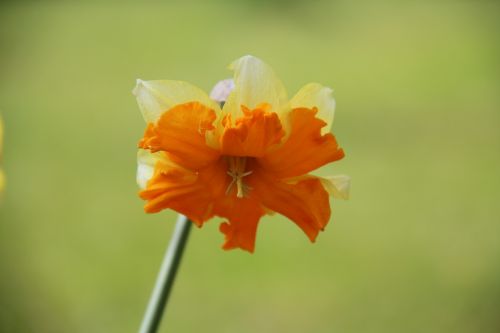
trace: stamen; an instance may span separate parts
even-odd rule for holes
[[[228,157],[229,170],[227,172],[228,175],[232,177],[232,179],[226,190],[226,196],[231,191],[232,187],[236,184],[236,196],[239,198],[243,198],[248,192],[251,188],[244,184],[243,177],[250,175],[253,171],[245,171],[246,163],[246,157]]]

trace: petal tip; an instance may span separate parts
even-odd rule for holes
[[[253,254],[255,249],[255,242],[243,242],[237,237],[235,229],[229,222],[224,222],[219,225],[219,231],[224,234],[225,240],[221,247],[226,251],[236,249],[238,248],[247,252]]]
[[[349,200],[350,196],[351,178],[346,175],[338,175],[336,176],[332,176],[324,178],[321,178],[321,182],[325,188],[326,191],[335,198],[345,200]]]
[[[137,80],[136,78],[136,84],[132,91],[133,95],[137,96],[138,94],[138,90],[144,85],[145,81],[142,81],[144,80],[138,78]]]
[[[236,65],[241,62],[248,61],[254,59],[256,59],[260,61],[260,59],[252,55],[247,54],[247,55],[242,56],[239,58],[233,61],[229,64],[228,69],[233,70],[234,70]]]

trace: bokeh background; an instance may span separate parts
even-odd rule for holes
[[[0,3],[0,111],[5,123],[3,166],[8,182],[0,204],[0,332],[136,332],[175,221],[175,213],[144,214],[135,183],[136,144],[145,126],[131,91],[137,78],[187,80],[209,91],[215,82],[231,75],[226,66],[241,55],[254,54],[272,65],[292,95],[306,82],[315,81],[334,87],[338,104],[334,132],[347,154],[345,159],[323,170],[324,174],[350,174],[353,180],[351,201],[333,201],[333,221],[313,246],[296,226],[280,217],[266,217],[260,225],[255,254],[219,249],[223,239],[216,219],[192,233],[161,332],[455,332],[498,332],[500,328],[500,42],[499,2],[493,1],[191,1],[164,2],[91,1],[87,2],[16,1]]]

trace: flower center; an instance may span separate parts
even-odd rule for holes
[[[251,188],[243,183],[243,178],[251,174],[253,171],[245,171],[247,159],[247,157],[231,156],[227,156],[228,165],[228,169],[227,174],[232,177],[232,179],[226,190],[226,195],[230,193],[231,190],[235,185],[236,189],[236,195],[238,198],[242,198],[249,193],[248,192]]]

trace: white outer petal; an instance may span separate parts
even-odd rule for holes
[[[318,177],[327,192],[335,198],[342,199],[346,200],[349,199],[350,186],[351,180],[349,176],[345,175],[335,175],[337,176],[322,177]]]
[[[189,83],[181,81],[161,80],[145,81],[138,79],[136,86],[133,90],[133,94],[136,96],[139,107],[144,118],[147,123],[156,121],[161,115],[164,112],[176,105],[189,102],[197,101],[215,110],[216,114],[221,111],[217,103],[210,99],[208,95],[201,89]]]
[[[301,88],[291,100],[290,103],[291,108],[305,107],[310,108],[317,107],[318,109],[317,117],[326,122],[326,126],[322,128],[322,134],[330,133],[334,117],[336,103],[332,95],[333,91],[331,88],[325,87],[317,83],[310,83]]]
[[[154,168],[157,162],[163,159],[162,154],[159,152],[155,153],[151,153],[149,150],[139,149],[137,156],[137,161],[138,165],[136,178],[138,186],[142,190],[146,188],[148,182],[154,174]]]
[[[258,58],[248,55],[235,60],[228,68],[234,71],[234,78],[235,88],[229,96],[223,108],[224,113],[230,113],[234,120],[242,116],[241,105],[245,106],[252,109],[262,103],[270,103],[273,112],[279,112],[287,102],[287,97],[286,90],[281,82],[275,74],[271,67]]]

